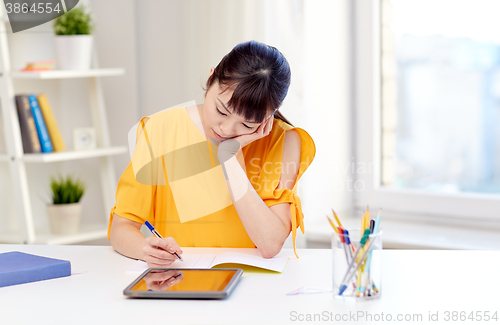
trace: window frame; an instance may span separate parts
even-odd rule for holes
[[[500,194],[465,193],[449,194],[413,189],[394,189],[381,186],[381,135],[382,131],[381,118],[381,0],[371,0],[369,1],[354,1],[354,24],[353,22],[354,62],[353,72],[354,78],[354,99],[353,108],[355,113],[353,124],[355,131],[355,156],[353,162],[355,169],[359,167],[362,172],[354,172],[356,181],[354,191],[354,209],[359,210],[365,209],[367,204],[373,207],[380,207],[384,209],[384,214],[400,216],[424,216],[441,219],[453,217],[471,221],[483,220],[488,221],[500,221]],[[370,171],[369,166],[373,167]]]

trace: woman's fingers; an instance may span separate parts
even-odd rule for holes
[[[259,138],[266,136],[269,134],[272,128],[274,118],[272,116],[269,118],[260,125],[257,133],[259,134]]]
[[[243,148],[254,141],[269,135],[272,129],[274,117],[273,114],[261,123],[253,133],[241,135],[234,138],[232,138],[240,143],[240,149]],[[224,140],[219,145],[219,153],[225,151],[220,149],[224,147],[224,144],[230,140]],[[219,160],[221,160],[220,158],[219,156]]]
[[[149,246],[156,247],[167,252],[171,254],[175,253],[182,254],[182,249],[181,251],[180,247],[172,237],[165,238],[149,237],[146,240],[146,242]]]
[[[154,237],[148,237],[143,248],[144,261],[148,262],[148,267],[166,267],[171,265],[178,258],[173,253],[178,251],[182,254],[182,251],[173,238],[168,238],[162,239]]]
[[[272,116],[268,119],[271,121],[268,122],[266,135],[268,135],[272,129],[274,118],[274,116]]]
[[[149,268],[158,268],[167,267],[171,265],[177,259],[174,255],[174,258],[171,257],[167,258],[159,258],[152,255],[145,255],[144,259],[147,263]]]
[[[170,266],[177,258],[173,259],[166,259],[158,258],[154,256],[150,255],[146,256],[145,256],[144,260],[145,260],[150,268],[161,268]]]
[[[261,136],[265,135],[265,134],[270,122],[268,121],[272,118],[268,118],[268,119],[260,124],[258,129],[256,133],[260,135]]]
[[[165,238],[168,243],[166,250],[171,253],[176,253],[179,255],[183,254],[183,252],[180,247],[174,239],[175,238],[170,237],[166,237],[168,238]]]

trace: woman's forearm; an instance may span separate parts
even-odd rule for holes
[[[225,161],[223,167],[225,171],[226,181],[233,202],[239,216],[249,236],[264,257],[269,258],[275,256],[281,249],[290,231],[281,220],[264,202],[257,193],[249,181],[246,174],[238,161],[236,156]]]
[[[131,258],[143,260],[144,258],[142,249],[145,243],[145,237],[140,231],[140,225],[119,216],[114,214],[110,232],[110,239],[112,246],[118,253]],[[139,228],[136,226],[139,225]]]

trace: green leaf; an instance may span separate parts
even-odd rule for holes
[[[53,27],[56,35],[87,35],[92,34],[94,27],[92,19],[91,13],[87,11],[87,7],[80,6],[74,8],[65,14],[61,16],[54,20]]]
[[[66,178],[60,176],[57,178],[51,177],[50,187],[51,187],[53,199],[53,204],[63,204],[78,203],[83,195],[85,190],[85,186],[83,182],[68,175]]]

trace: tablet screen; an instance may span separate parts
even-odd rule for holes
[[[142,277],[143,278],[130,288],[130,291],[152,291],[173,292],[178,291],[201,292],[218,292],[223,291],[231,280],[236,275],[237,270],[212,270],[208,269],[204,270],[155,270],[153,269]]]

